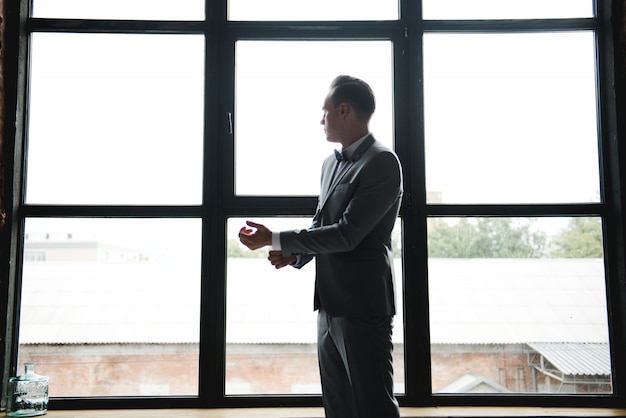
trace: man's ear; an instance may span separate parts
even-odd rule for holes
[[[350,110],[350,106],[348,103],[344,102],[341,102],[339,106],[340,115],[342,116],[346,116],[349,114]]]

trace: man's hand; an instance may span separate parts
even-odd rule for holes
[[[294,264],[297,260],[296,256],[290,255],[292,256],[284,256],[282,251],[270,250],[269,253],[268,259],[275,268],[279,269],[289,265]]]
[[[252,250],[255,250],[272,244],[272,232],[262,224],[258,224],[250,221],[246,221],[247,226],[242,227],[239,232],[239,238],[242,244]]]

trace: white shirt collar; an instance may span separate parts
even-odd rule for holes
[[[367,134],[351,144],[351,145],[344,149],[343,151],[345,151],[346,158],[350,158],[367,137],[371,135],[368,132]]]

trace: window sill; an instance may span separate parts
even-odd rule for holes
[[[402,417],[406,418],[421,417],[465,417],[469,418],[480,417],[604,417],[626,417],[626,409],[606,408],[550,408],[528,407],[427,407],[421,408],[405,407],[401,409]],[[170,409],[148,410],[122,410],[125,418],[153,418],[157,416],[161,418],[290,418],[323,418],[324,414],[322,408],[231,408],[227,409]],[[120,416],[120,410],[96,410],[62,411],[48,411],[47,417],[52,418],[111,418]]]

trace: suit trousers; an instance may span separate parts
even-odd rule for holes
[[[392,355],[393,347],[391,338],[393,316],[361,317],[332,317],[320,308],[318,315],[318,357],[321,377],[323,401],[327,418],[400,418],[398,404],[393,391],[393,372]]]

